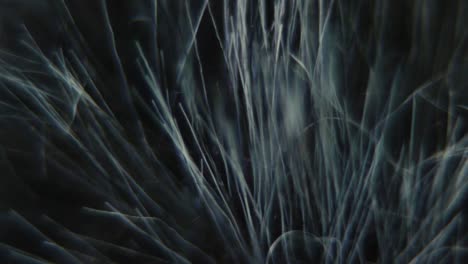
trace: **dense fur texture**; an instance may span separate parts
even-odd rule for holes
[[[259,263],[458,263],[468,260],[467,213],[468,169],[468,17],[468,1],[340,0],[196,0],[119,0],[0,1],[0,58],[0,258],[2,263]]]

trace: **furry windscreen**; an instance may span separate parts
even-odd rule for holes
[[[467,263],[468,251],[468,1],[405,0],[0,0],[0,263],[444,263]]]

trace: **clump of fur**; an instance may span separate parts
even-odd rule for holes
[[[403,1],[245,1],[69,1],[49,3],[47,11],[56,15],[42,26],[29,23],[8,34],[16,38],[4,47],[0,75],[0,107],[2,186],[0,190],[0,203],[5,210],[0,217],[0,257],[13,262],[104,263],[299,263],[322,262],[327,263],[406,262],[460,263],[466,257],[467,153],[467,94],[466,29],[462,11],[468,8],[462,1],[440,8],[435,1],[418,2],[411,6]]]

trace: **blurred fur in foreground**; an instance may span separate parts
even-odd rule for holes
[[[298,0],[176,1],[172,0],[146,1],[2,1],[1,5],[0,132],[0,258],[9,263],[311,263],[461,263],[467,259],[468,123],[468,26],[466,1],[314,1]]]

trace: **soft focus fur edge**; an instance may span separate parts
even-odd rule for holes
[[[275,0],[138,0],[132,1],[106,0],[14,1],[0,0],[0,258],[7,263],[410,263],[461,263],[468,258],[467,216],[468,166],[468,17],[468,1]]]

